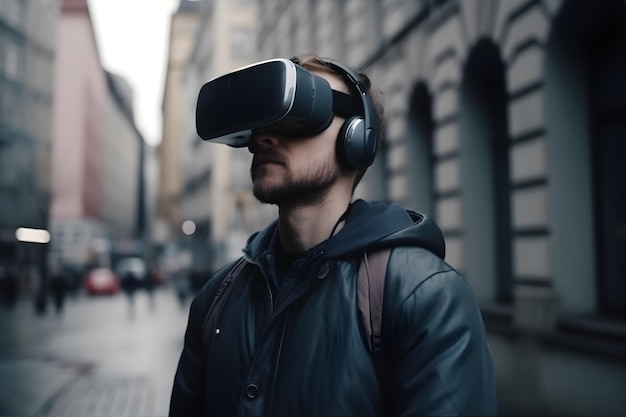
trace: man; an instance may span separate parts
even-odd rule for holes
[[[391,204],[352,201],[353,190],[370,163],[381,131],[382,107],[366,75],[308,53],[295,58],[296,76],[273,77],[275,71],[291,74],[290,62],[272,62],[265,73],[261,64],[234,74],[231,79],[208,84],[199,101],[197,119],[199,136],[210,139],[236,130],[203,125],[204,116],[211,117],[211,91],[229,91],[229,95],[214,110],[217,114],[237,92],[232,86],[242,78],[248,90],[260,84],[247,79],[262,73],[267,86],[274,79],[298,79],[298,92],[305,89],[300,73],[314,74],[311,98],[323,102],[324,82],[332,89],[334,111],[329,122],[321,122],[305,130],[316,134],[302,135],[279,114],[271,123],[252,129],[248,145],[254,156],[251,168],[254,195],[262,202],[279,206],[278,220],[248,239],[242,262],[235,262],[218,271],[194,299],[171,398],[170,416],[208,416],[261,415],[272,416],[485,415],[496,414],[495,384],[492,363],[481,316],[468,283],[444,261],[444,241],[438,227],[426,217]],[[386,270],[382,322],[382,349],[386,365],[384,376],[377,374],[358,315],[356,277],[363,252],[393,247]],[[218,313],[208,311],[224,290],[223,281],[234,268],[240,268]],[[241,140],[246,123],[242,122],[235,139],[222,141],[235,146],[246,145]],[[356,99],[359,106],[340,105],[341,97]],[[259,108],[243,111],[233,106],[243,120]],[[364,147],[349,150],[360,139]],[[285,108],[293,109],[299,102],[297,98]],[[212,117],[217,124],[226,116]],[[281,93],[295,90],[281,87]]]

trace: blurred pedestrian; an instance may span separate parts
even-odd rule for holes
[[[18,296],[18,277],[15,268],[10,265],[0,265],[0,295],[2,299],[3,304],[11,309],[16,304]]]
[[[31,266],[27,268],[28,281],[33,284],[34,297],[33,301],[36,314],[40,315],[44,315],[47,313],[49,284],[44,275],[40,272],[38,267],[34,266]]]
[[[290,60],[272,60],[210,82],[202,88],[197,106],[199,136],[240,147],[247,145],[254,156],[251,169],[254,196],[262,202],[279,206],[278,220],[249,238],[242,258],[220,269],[192,301],[186,334],[171,397],[170,416],[239,415],[289,416],[310,415],[372,416],[491,415],[496,413],[495,379],[482,318],[469,284],[444,260],[445,246],[441,231],[430,218],[394,204],[353,201],[353,191],[372,161],[382,130],[382,105],[367,76],[335,62],[309,54]],[[386,268],[368,270],[367,253],[377,254],[384,249],[391,249]],[[384,290],[384,302],[377,313],[371,293],[382,295],[382,289],[367,282],[378,277]],[[360,314],[371,316],[360,307],[369,300],[372,321],[382,325],[382,335],[374,326],[368,328]]]
[[[172,285],[178,299],[180,307],[184,309],[188,307],[188,300],[193,293],[192,286],[192,280],[191,273],[188,269],[178,268],[175,270],[170,270],[168,282]]]
[[[54,303],[56,313],[61,314],[63,310],[64,302],[66,297],[68,284],[67,279],[65,272],[62,267],[56,267],[52,269],[50,277],[50,288],[52,295]]]
[[[76,298],[79,294],[80,290],[82,286],[81,277],[85,274],[82,272],[75,266],[71,266],[64,269],[66,275],[67,289],[67,294],[73,298]]]
[[[139,289],[140,285],[139,277],[137,277],[136,273],[132,269],[127,269],[129,270],[124,271],[120,279],[120,285],[122,290],[125,294],[128,301],[129,313],[129,317],[133,318],[135,314],[135,297],[136,293]]]

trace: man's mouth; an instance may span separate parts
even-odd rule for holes
[[[274,164],[284,165],[285,161],[281,158],[276,156],[270,155],[255,155],[253,163],[253,165],[269,164],[273,163]]]

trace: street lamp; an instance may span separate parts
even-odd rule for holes
[[[47,230],[43,229],[38,229],[21,227],[16,230],[15,236],[17,240],[22,242],[46,244],[50,242],[50,234]]]

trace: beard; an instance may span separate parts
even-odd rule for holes
[[[316,164],[311,166],[304,173],[294,174],[291,170],[281,175],[281,181],[272,181],[270,167],[253,163],[251,169],[251,175],[253,182],[253,194],[260,202],[282,206],[289,206],[310,205],[319,202],[326,194],[329,188],[339,177],[340,171],[331,154]],[[282,169],[287,169],[286,163]]]

